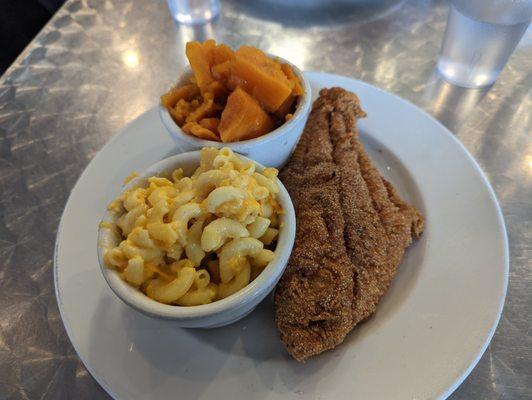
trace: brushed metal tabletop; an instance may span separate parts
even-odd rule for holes
[[[490,346],[473,372],[450,398],[455,399],[532,399],[532,79],[532,34],[530,28],[494,86],[487,90],[463,90],[439,80],[433,71],[447,18],[448,4],[440,1],[388,0],[370,10],[331,9],[320,11],[283,6],[282,0],[222,0],[222,15],[212,24],[194,28],[174,25],[163,0],[69,0],[0,79],[0,399],[102,399],[109,398],[81,364],[66,335],[55,300],[52,276],[52,257],[57,226],[69,192],[86,165],[111,136],[158,101],[158,97],[173,82],[185,61],[183,50],[186,41],[211,37],[234,46],[248,43],[288,59],[304,70],[319,70],[355,77],[397,94],[436,116],[456,134],[484,169],[496,192],[503,210],[509,234],[511,261],[509,290],[503,316]]]

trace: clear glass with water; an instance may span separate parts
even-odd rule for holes
[[[438,69],[443,78],[459,86],[476,88],[490,85],[495,81],[529,25],[532,12],[532,0],[452,0],[446,30],[438,63]]]
[[[220,12],[220,0],[167,0],[171,15],[178,22],[191,25],[202,24],[212,20],[218,16]]]

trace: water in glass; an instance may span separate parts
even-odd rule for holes
[[[438,64],[438,69],[445,79],[460,86],[469,87],[480,87],[489,85],[494,82],[529,25],[532,6],[532,0],[452,0],[445,35]]]
[[[180,23],[189,24],[203,24],[217,17],[220,12],[220,0],[168,0],[168,7],[173,18]]]

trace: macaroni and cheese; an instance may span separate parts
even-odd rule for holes
[[[124,280],[153,299],[162,303],[186,306],[206,304],[229,296],[249,284],[273,259],[282,209],[278,200],[277,169],[267,168],[261,172],[255,171],[255,163],[244,160],[227,148],[203,148],[201,152],[200,165],[191,177],[184,177],[182,169],[176,169],[167,177],[155,176],[148,178],[147,185],[127,190],[109,205],[109,210],[117,214],[116,224],[103,223],[101,229],[110,229],[120,238],[118,246],[106,245],[104,260],[106,266],[116,269]]]

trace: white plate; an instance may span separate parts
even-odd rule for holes
[[[408,252],[393,284],[381,303],[375,316],[355,329],[340,347],[301,365],[289,358],[279,341],[274,322],[271,298],[245,319],[231,326],[210,330],[189,330],[178,328],[171,322],[151,319],[134,311],[120,301],[107,286],[99,269],[96,251],[97,226],[108,202],[119,193],[122,180],[133,171],[139,171],[173,152],[173,144],[159,120],[156,108],[141,115],[105,146],[87,167],[72,192],[62,217],[57,239],[54,268],[57,299],[66,330],[81,359],[98,382],[114,397],[120,399],[309,399],[430,399],[446,397],[460,384],[480,358],[493,334],[501,313],[506,292],[508,271],[508,247],[503,219],[493,191],[475,161],[447,129],[419,109],[395,96],[355,80],[321,73],[307,73],[315,89],[326,86],[341,86],[357,93],[368,116],[358,124],[367,149],[379,169],[398,189],[401,195],[423,210],[427,221],[425,235]]]

